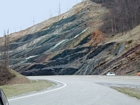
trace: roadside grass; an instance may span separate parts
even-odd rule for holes
[[[138,99],[140,99],[140,89],[136,88],[132,88],[124,87],[110,87],[117,90],[118,91],[128,95],[132,97],[134,97]]]
[[[16,96],[23,95],[31,93],[36,92],[47,89],[47,88],[55,86],[56,84],[52,82],[44,80],[32,80],[28,83],[18,84],[8,85],[0,86],[0,88],[2,88],[8,98]]]

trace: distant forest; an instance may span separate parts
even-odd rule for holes
[[[127,32],[127,31],[132,29],[138,25],[140,24],[140,0],[90,0],[97,3],[100,3],[107,8],[110,9],[110,12],[104,16],[104,24],[101,28],[101,32],[102,31],[105,33],[109,33],[114,34],[122,32]]]

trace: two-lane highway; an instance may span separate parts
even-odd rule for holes
[[[140,105],[140,100],[137,99],[118,92],[117,91],[105,86],[97,84],[97,83],[101,83],[120,84],[126,84],[132,86],[130,85],[140,86],[140,78],[138,77],[131,77],[133,78],[127,77],[119,77],[91,76],[42,76],[38,77],[28,77],[31,79],[45,79],[49,80],[60,81],[62,85],[62,86],[45,91],[34,94],[18,97],[11,99],[9,99],[9,101],[10,105]]]

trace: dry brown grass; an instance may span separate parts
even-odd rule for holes
[[[20,74],[13,70],[10,70],[10,73],[15,77],[11,79],[9,79],[9,80],[5,85],[1,86],[0,87],[1,88],[3,89],[7,97],[11,97],[20,95],[24,94],[28,94],[28,93],[40,91],[46,89],[50,87],[55,86],[55,83],[48,81],[39,80],[35,81],[30,80],[24,76]]]
[[[111,87],[114,89],[118,90],[118,91],[128,95],[132,97],[137,97],[135,98],[140,99],[140,89],[133,88],[123,87]]]
[[[123,42],[126,42],[127,46],[126,44],[126,48],[131,48],[138,44],[140,44],[140,25],[138,25],[138,26],[124,34],[120,33],[122,34],[118,34],[112,37],[107,39],[107,43],[114,42],[121,42],[119,43]]]
[[[15,77],[9,70],[9,69],[0,64],[0,85],[4,85],[5,84],[11,79]]]
[[[29,79],[24,76],[13,70],[11,70],[9,71],[13,74],[11,75],[14,75],[14,78],[10,79],[7,83],[7,85],[18,84],[22,84],[29,83],[31,81]]]
[[[7,97],[11,97],[16,96],[23,95],[31,93],[36,92],[43,90],[44,90],[50,87],[55,86],[55,83],[54,83],[47,81],[43,80],[45,81],[41,80],[36,80],[38,81],[31,81],[28,83],[17,84],[9,85],[0,86],[0,89],[1,87],[4,91]]]

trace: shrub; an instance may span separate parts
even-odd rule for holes
[[[9,70],[8,71],[7,67],[5,67],[2,65],[0,65],[0,86],[6,84],[8,80],[11,80],[9,79],[13,78],[13,76]]]

